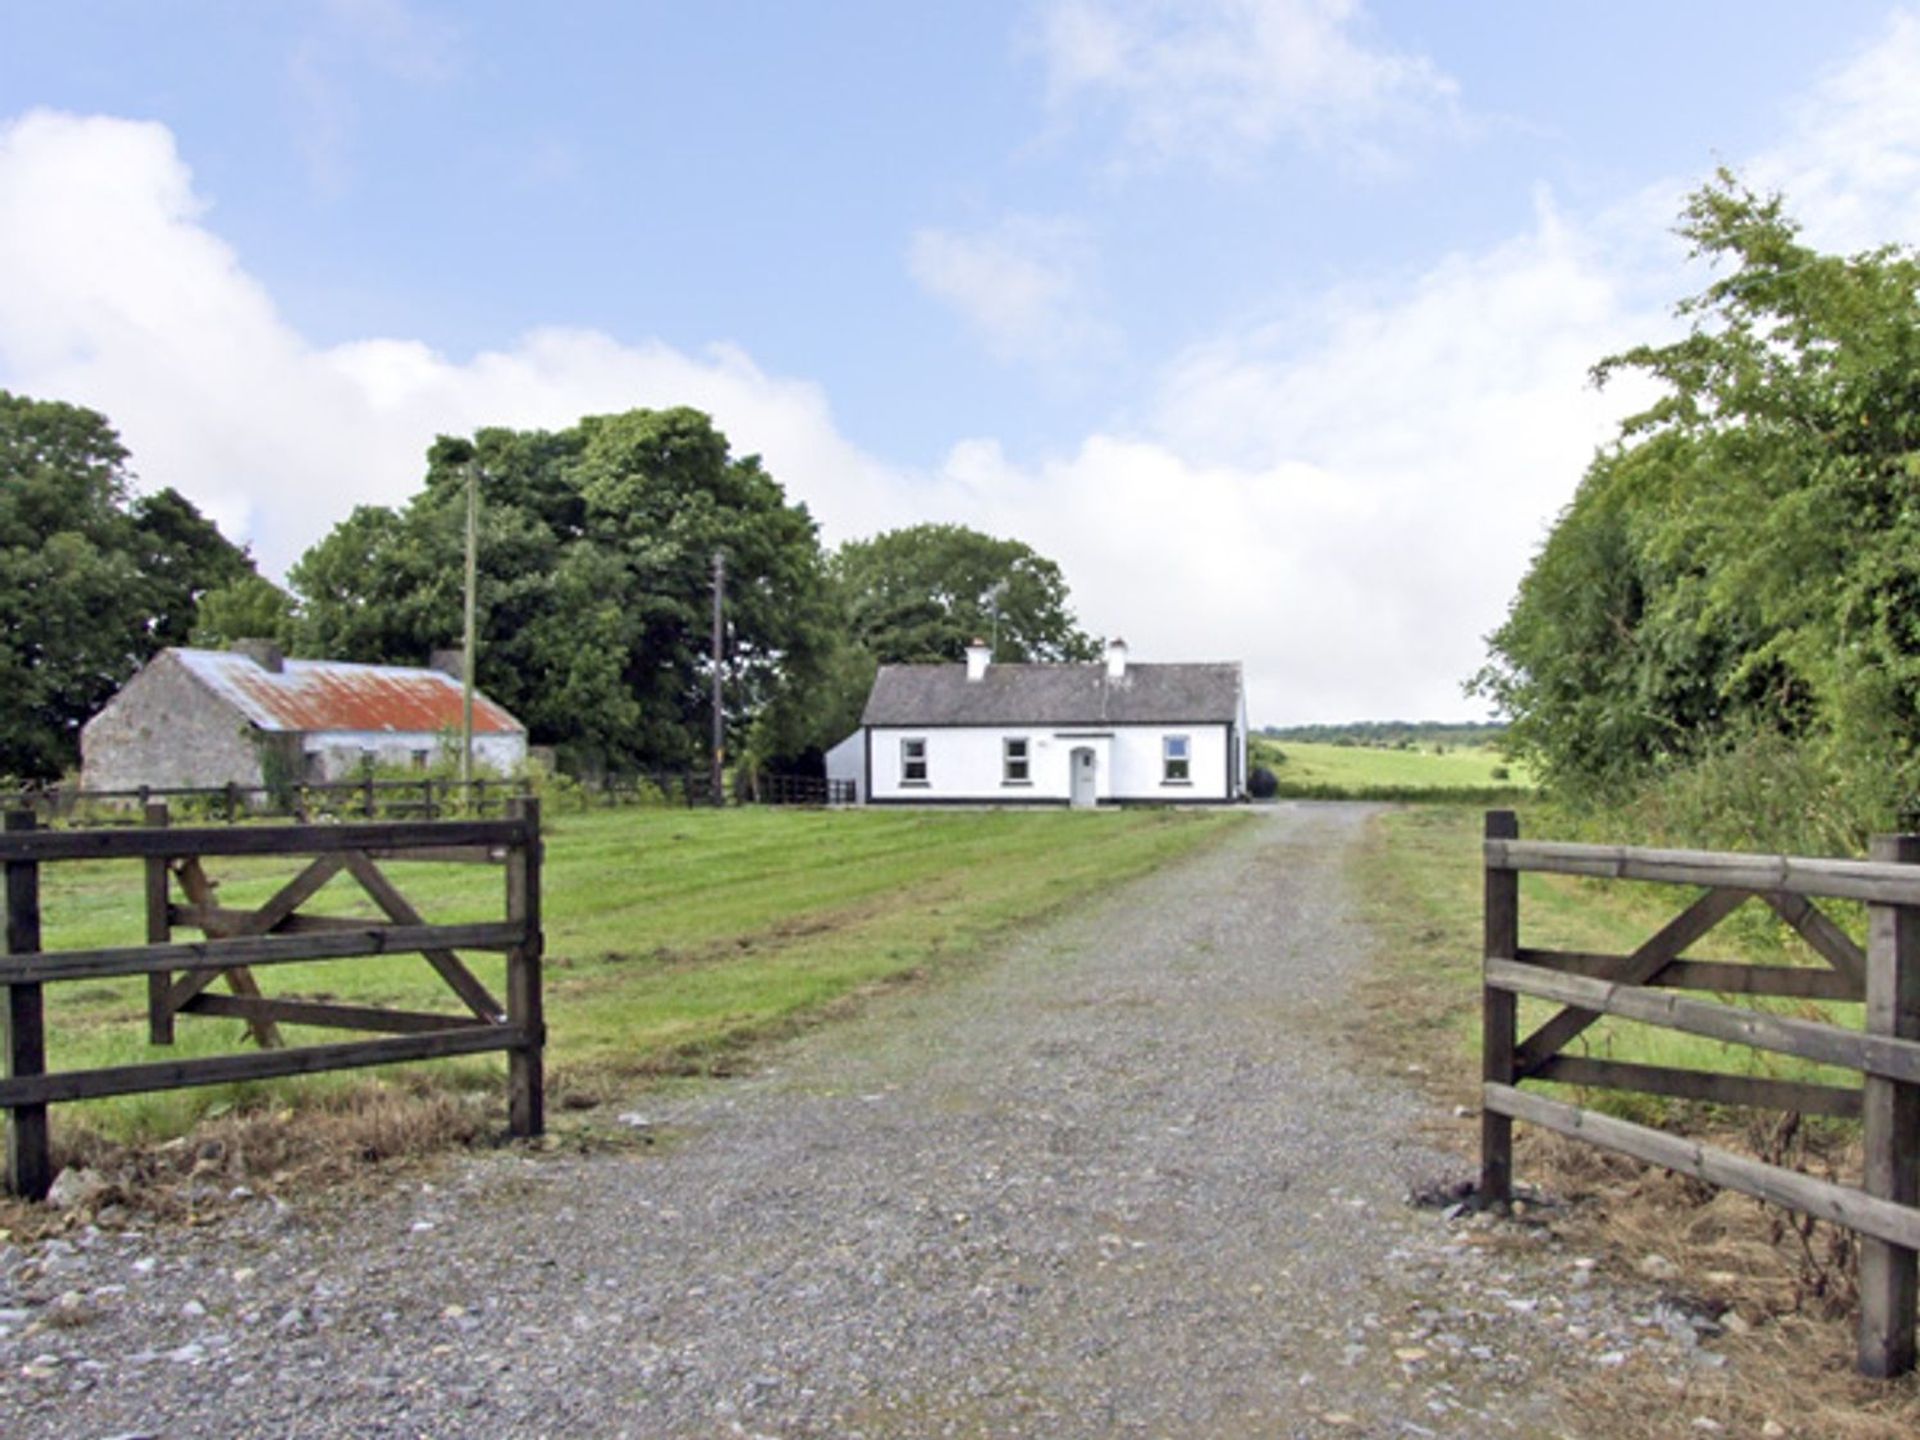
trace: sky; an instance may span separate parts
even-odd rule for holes
[[[420,487],[432,437],[492,425],[561,428],[588,414],[689,404],[710,412],[739,454],[757,453],[832,543],[929,520],[1022,539],[1061,564],[1085,629],[1127,639],[1137,661],[1242,660],[1255,724],[1485,716],[1464,690],[1528,563],[1594,453],[1650,395],[1630,377],[1596,391],[1587,373],[1603,355],[1676,333],[1673,305],[1709,278],[1670,231],[1684,196],[1723,166],[1785,198],[1812,243],[1835,251],[1920,242],[1920,7],[1765,0],[1543,5],[1523,0],[1036,0],[509,4],[379,0],[0,1],[0,389],[99,408],[122,433],[140,487],[180,489],[277,577],[357,504],[401,504]]]

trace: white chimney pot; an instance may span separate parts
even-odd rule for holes
[[[1125,640],[1115,638],[1108,643],[1106,654],[1106,669],[1108,678],[1115,680],[1123,678],[1125,674],[1127,658],[1127,646]]]
[[[983,642],[976,639],[966,647],[967,678],[969,682],[976,682],[984,679],[991,657],[991,649]]]

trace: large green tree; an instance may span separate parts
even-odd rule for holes
[[[957,524],[923,524],[844,544],[835,556],[834,571],[847,604],[853,636],[878,663],[925,663],[961,660],[971,638],[992,639],[1000,661],[1066,661],[1096,659],[1099,645],[1079,628],[1070,608],[1068,589],[1058,565],[1021,541],[996,538]]]
[[[1599,381],[1627,371],[1659,381],[1658,401],[1626,422],[1616,443],[1598,455],[1522,585],[1477,685],[1514,718],[1511,739],[1568,789],[1615,795],[1756,734],[1787,742],[1837,777],[1879,776],[1877,825],[1920,790],[1920,260],[1892,247],[1845,258],[1805,246],[1778,196],[1755,195],[1727,173],[1689,198],[1679,229],[1698,255],[1725,267],[1723,275],[1679,308],[1690,324],[1683,339],[1634,348],[1597,366]]]
[[[201,596],[252,572],[251,560],[171,488],[135,498],[130,489],[127,451],[103,415],[85,408],[0,392],[0,697],[0,775],[53,779],[77,759],[77,730],[156,649],[187,640]]]
[[[444,438],[429,451],[425,488],[402,509],[360,508],[300,560],[288,577],[302,604],[301,647],[342,658],[419,664],[431,650],[460,642],[466,486],[469,464],[479,465],[481,494],[478,682],[528,724],[536,742],[559,745],[581,764],[682,766],[700,760],[708,731],[711,570],[714,553],[724,553],[727,571],[724,677],[731,744],[803,710],[796,700],[815,682],[837,621],[813,522],[754,457],[732,457],[725,437],[698,411],[680,408],[592,417],[558,433],[483,429],[469,440]],[[817,742],[792,719],[769,757]]]

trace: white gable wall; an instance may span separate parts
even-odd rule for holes
[[[1097,798],[1102,801],[1201,802],[1235,798],[1231,784],[1230,726],[1223,724],[1036,727],[873,727],[867,732],[871,751],[870,800],[881,802],[1067,803],[1071,798],[1070,759],[1072,750],[1084,746],[1094,749],[1098,764]],[[1162,742],[1169,734],[1189,737],[1189,784],[1165,783]],[[1003,743],[1009,737],[1028,740],[1029,784],[1011,784],[1004,780]],[[906,738],[924,739],[928,761],[926,785],[903,780],[901,741]]]
[[[309,780],[333,781],[359,778],[368,760],[383,766],[430,765],[440,758],[442,747],[451,741],[452,751],[457,757],[460,741],[458,734],[447,736],[438,731],[415,733],[392,731],[327,731],[309,733],[301,738]],[[504,776],[517,773],[527,761],[527,738],[524,731],[497,733],[476,733],[473,738],[475,773],[483,776],[489,773]]]
[[[866,731],[860,728],[826,752],[824,759],[826,776],[830,782],[840,782],[852,785],[855,803],[863,803],[867,800],[869,789],[866,771]]]

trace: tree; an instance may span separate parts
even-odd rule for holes
[[[1759,734],[1787,743],[1835,776],[1879,778],[1874,823],[1885,823],[1920,787],[1920,259],[1890,246],[1847,259],[1805,247],[1778,196],[1756,196],[1725,173],[1689,198],[1679,229],[1696,253],[1731,269],[1678,309],[1690,328],[1678,342],[1637,347],[1600,363],[1596,379],[1634,371],[1661,381],[1661,397],[1597,457],[1521,586],[1507,621],[1490,639],[1492,660],[1474,684],[1515,718],[1511,737],[1550,777],[1571,789],[1615,794]]]
[[[135,499],[127,476],[128,453],[102,414],[60,402],[38,401],[0,391],[0,690],[8,699],[0,714],[0,773],[25,778],[55,778],[76,759],[78,730],[152,652],[187,639],[199,599],[208,588],[252,572],[251,561],[171,488]]]
[[[243,638],[271,639],[286,649],[297,644],[297,617],[293,596],[260,575],[249,573],[203,594],[196,608],[191,643],[204,648],[223,649]]]
[[[926,663],[963,660],[966,646],[974,637],[994,640],[997,661],[1069,661],[1097,659],[1099,645],[1079,629],[1069,607],[1067,586],[1057,565],[1019,541],[998,539],[956,524],[924,524],[844,544],[835,556],[834,571],[845,598],[853,634],[878,663]]]
[[[469,463],[481,467],[478,683],[526,722],[536,742],[561,746],[583,764],[683,766],[698,761],[707,739],[711,563],[716,550],[728,557],[726,682],[731,740],[738,741],[811,687],[832,639],[834,615],[814,523],[803,506],[791,504],[756,457],[735,458],[708,416],[686,408],[591,417],[559,433],[482,429],[469,440],[444,437],[429,450],[425,488],[400,511],[363,506],[304,556],[288,577],[301,601],[301,648],[342,658],[414,664],[460,638],[466,483]],[[798,723],[787,727],[789,744],[800,740]]]
[[[249,579],[260,581],[247,550],[232,543],[191,502],[170,487],[135,499],[128,508],[134,532],[135,562],[145,580],[149,632],[157,648],[187,644],[194,627],[200,603],[209,591]]]

